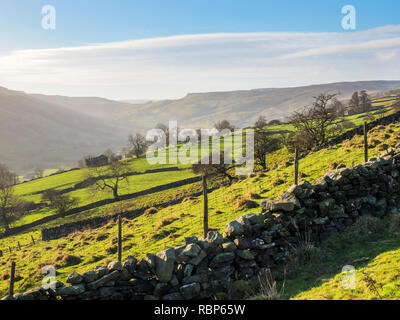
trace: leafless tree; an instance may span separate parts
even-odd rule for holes
[[[35,174],[35,178],[43,178],[44,174],[44,170],[39,168],[37,168],[36,170],[35,168],[34,176]]]
[[[156,129],[159,129],[163,131],[165,136],[166,145],[168,146],[169,144],[169,134],[170,136],[169,127],[167,125],[160,123],[159,122],[156,126]]]
[[[78,199],[70,196],[68,195],[64,195],[57,191],[53,189],[45,190],[42,194],[42,201],[49,203],[49,207],[55,209],[60,216],[65,217],[66,212],[73,208],[74,207],[78,204]]]
[[[267,132],[260,130],[255,131],[254,148],[254,157],[257,164],[261,165],[264,170],[267,168],[266,164],[266,160],[267,154],[275,151],[279,149],[282,141],[278,138],[273,137]]]
[[[312,146],[318,146],[326,143],[329,136],[329,132],[328,129],[333,126],[337,125],[337,121],[338,115],[334,107],[334,99],[337,94],[321,94],[313,99],[316,99],[311,107],[306,108],[302,111],[297,111],[292,114],[290,118],[290,122],[302,135],[307,137],[312,142]]]
[[[90,179],[95,182],[91,186],[93,191],[106,191],[112,192],[114,199],[119,200],[119,193],[122,183],[129,184],[128,176],[130,172],[127,164],[121,161],[116,161],[106,166],[90,168],[87,172],[87,179]]]
[[[371,107],[372,107],[372,103],[370,97],[367,93],[366,90],[362,90],[360,93],[360,111],[362,112],[366,112],[370,111]]]
[[[261,115],[260,115],[257,121],[255,122],[254,127],[257,129],[263,129],[268,124],[265,116]]]
[[[129,135],[128,139],[129,145],[133,154],[138,158],[143,154],[146,152],[148,144],[145,138],[142,134],[138,133],[134,134],[136,135]]]
[[[215,123],[214,127],[219,131],[221,131],[225,129],[232,131],[234,130],[234,126],[230,124],[231,123],[227,120],[222,120]]]

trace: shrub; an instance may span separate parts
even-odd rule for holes
[[[260,294],[257,295],[249,299],[252,300],[283,300],[284,284],[283,285],[281,289],[282,290],[278,290],[276,281],[274,280],[272,275],[270,269],[268,269],[264,277],[258,276],[260,288]]]
[[[154,214],[158,212],[158,209],[154,207],[152,207],[147,209],[146,209],[144,213],[146,215],[150,215]]]
[[[235,209],[242,210],[246,209],[255,208],[259,207],[259,204],[256,202],[250,199],[243,197],[238,197],[237,201],[236,199]]]

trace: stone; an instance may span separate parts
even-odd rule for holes
[[[209,231],[207,234],[207,236],[206,241],[207,241],[214,244],[219,245],[223,243],[223,238],[221,234],[217,231]]]
[[[287,191],[288,193],[292,193],[293,194],[297,197],[302,197],[303,193],[303,190],[301,186],[297,185],[292,185]]]
[[[136,293],[145,294],[153,294],[155,286],[155,285],[152,284],[152,281],[137,279],[136,279],[132,281],[129,281],[129,286],[133,288],[133,289]]]
[[[82,274],[82,276],[85,282],[88,283],[92,282],[98,279],[99,277],[98,273],[94,271],[87,271]]]
[[[83,284],[75,284],[77,285],[70,286],[66,286],[59,288],[55,290],[56,295],[61,296],[75,296],[85,292],[85,285]]]
[[[189,283],[191,284],[182,285],[184,286],[180,287],[180,291],[185,300],[190,300],[198,296],[200,292],[201,288],[199,283]]]
[[[289,202],[294,204],[294,209],[298,209],[302,207],[301,206],[300,202],[296,196],[295,195],[288,192],[283,192],[279,197],[279,199],[285,202]]]
[[[151,274],[150,274],[138,271],[134,271],[136,272],[132,273],[132,276],[134,279],[147,280],[153,277],[152,276]]]
[[[234,242],[230,241],[227,241],[222,244],[222,246],[223,250],[227,252],[234,252],[237,248]]]
[[[188,244],[182,252],[181,254],[182,254],[188,257],[195,257],[200,253],[201,249],[199,245],[192,243],[190,244]]]
[[[70,274],[69,275],[67,279],[67,283],[69,283],[73,285],[82,283],[84,280],[84,278],[79,274],[75,272],[74,272]]]
[[[115,270],[110,273],[105,275],[101,278],[92,282],[87,284],[87,289],[90,290],[95,290],[104,285],[108,282],[111,281],[115,280],[119,278],[119,271]]]
[[[132,274],[125,268],[124,267],[120,273],[120,275],[119,279],[123,281],[127,281],[131,279],[132,278]]]
[[[271,243],[272,241],[272,236],[269,231],[263,231],[260,236],[261,239],[264,240],[265,243]]]
[[[329,222],[329,218],[327,217],[323,217],[325,218],[317,218],[313,220],[314,223],[318,225],[322,225],[327,223]]]
[[[113,261],[109,263],[107,267],[111,272],[114,271],[122,271],[123,265],[122,267],[122,263],[119,261]]]
[[[173,275],[171,281],[168,283],[173,287],[174,287],[178,285],[179,285],[179,281],[176,276],[177,275]]]
[[[246,250],[236,250],[236,255],[243,259],[248,260],[253,260],[254,258],[254,256],[250,251]]]
[[[137,262],[137,259],[131,256],[130,255],[124,263],[123,266],[123,268],[127,269],[132,275],[135,271]]]
[[[191,237],[185,237],[185,242],[186,244],[197,243],[198,239],[197,237],[193,236]]]
[[[242,217],[246,219],[250,222],[251,225],[262,224],[263,224],[265,217],[265,215],[261,213],[248,213],[242,216]]]
[[[265,200],[261,201],[260,205],[263,209],[274,212],[279,211],[283,211],[290,212],[294,210],[295,206],[296,205],[292,202],[283,201],[279,200]]]
[[[178,292],[174,292],[176,293],[171,293],[164,296],[163,296],[161,300],[183,300],[183,299],[182,295]]]
[[[232,221],[228,223],[227,223],[225,227],[225,232],[228,237],[231,237],[243,235],[244,231],[244,229],[242,225],[238,222],[236,221]]]
[[[195,266],[199,265],[203,260],[203,259],[207,257],[207,253],[203,250],[201,250],[201,252],[195,257],[190,260],[189,259],[189,263]]]
[[[211,267],[214,267],[222,264],[225,263],[231,262],[235,258],[235,254],[232,252],[224,252],[226,253],[221,253],[215,256],[212,260],[210,264]]]
[[[157,253],[155,263],[156,261],[156,269],[155,267],[157,277],[160,282],[169,282],[172,278],[174,268],[174,264],[176,260],[175,254],[175,250],[173,248],[169,248],[169,249],[164,250]]]
[[[156,287],[155,287],[153,295],[158,297],[165,296],[163,295],[167,294],[171,287],[168,283],[157,283]]]
[[[239,249],[247,249],[251,247],[251,241],[249,239],[242,237],[236,237],[234,240],[234,242],[235,246]]]
[[[202,283],[206,282],[209,280],[208,277],[208,273],[203,272],[201,273],[196,273],[196,274],[189,277],[187,277],[182,279],[182,283],[183,285],[193,283],[193,282]]]
[[[336,204],[334,199],[333,198],[329,198],[325,200],[318,203],[319,209],[320,209],[320,213],[323,217],[324,216],[328,215],[330,210],[334,208],[335,204]]]
[[[155,264],[156,256],[153,254],[147,253],[144,259],[145,262],[147,263],[148,267],[149,270],[154,273],[155,269]]]
[[[184,269],[184,277],[188,277],[191,276],[194,269],[194,266],[191,264],[187,264]]]
[[[251,241],[251,247],[254,249],[263,249],[263,248],[265,244],[264,240],[260,238],[256,238]]]
[[[299,185],[303,190],[306,189],[312,189],[313,187],[311,183],[305,180],[304,180],[300,182]]]
[[[94,270],[97,274],[99,277],[103,277],[105,275],[109,273],[109,269],[107,267],[103,266],[96,266],[94,269]]]

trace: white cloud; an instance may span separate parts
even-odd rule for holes
[[[386,26],[365,31],[336,33],[270,33],[207,34],[178,36],[86,45],[84,46],[49,49],[19,50],[0,57],[0,85],[21,90],[51,94],[103,96],[118,99],[165,98],[180,97],[190,92],[247,89],[254,88],[292,86],[340,81],[386,79],[398,79],[400,74],[400,64],[396,63],[400,49],[400,26]]]

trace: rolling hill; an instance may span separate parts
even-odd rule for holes
[[[0,88],[0,162],[5,163],[18,172],[26,172],[32,170],[36,167],[45,168],[53,168],[65,165],[72,165],[84,155],[99,152],[103,152],[106,148],[116,146],[120,147],[123,143],[121,130],[117,130],[103,120],[52,103],[40,100],[32,95]]]
[[[207,127],[211,126],[218,120],[226,119],[240,127],[248,126],[254,123],[261,113],[269,119],[284,119],[293,111],[308,105],[313,101],[313,97],[321,93],[340,93],[339,98],[345,100],[349,99],[354,91],[366,90],[371,94],[400,88],[400,81],[362,81],[360,82],[345,82],[290,88],[279,88],[259,89],[243,91],[200,93],[192,93],[179,100],[165,100],[139,105],[130,112],[126,112],[125,116],[128,114],[132,122],[138,127],[151,125],[156,117],[158,122],[166,122],[170,120],[178,120],[178,124],[182,126]],[[138,117],[137,111],[141,110],[145,117]]]

